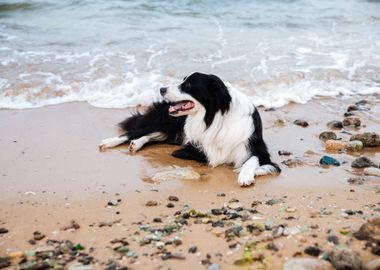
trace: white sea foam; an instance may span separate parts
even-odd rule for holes
[[[318,96],[357,95],[380,93],[380,20],[378,14],[380,3],[373,1],[353,1],[348,6],[344,0],[316,2],[312,5],[297,1],[223,1],[217,5],[212,1],[151,1],[147,0],[118,2],[116,7],[114,1],[96,1],[89,7],[87,3],[78,4],[74,1],[58,1],[46,0],[48,4],[24,10],[23,15],[29,20],[21,20],[16,12],[5,12],[0,19],[0,108],[30,108],[75,101],[87,102],[97,107],[120,108],[147,105],[160,99],[158,88],[181,81],[184,76],[195,71],[215,74],[250,96],[255,104],[278,108],[291,102],[304,103]]]

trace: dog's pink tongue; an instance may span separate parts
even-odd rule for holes
[[[180,102],[182,103],[178,103],[173,106],[170,106],[169,108],[169,112],[175,112],[181,109],[182,107],[186,102]]]

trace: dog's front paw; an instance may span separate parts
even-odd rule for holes
[[[132,140],[130,143],[129,148],[128,148],[130,153],[135,153],[139,150],[140,150],[143,145],[144,144],[141,144],[139,140]]]
[[[103,139],[99,145],[99,151],[102,151],[100,152],[107,150],[105,149],[111,148],[115,146],[115,138],[106,138],[108,139]]]
[[[255,178],[250,174],[246,174],[243,172],[241,172],[238,176],[238,181],[239,185],[243,187],[244,186],[249,186],[255,183]]]

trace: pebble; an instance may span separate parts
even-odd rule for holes
[[[45,235],[38,231],[35,231],[33,234],[33,239],[37,241],[42,240],[45,236]]]
[[[292,155],[292,153],[288,151],[284,150],[280,150],[279,152],[278,150],[278,155],[283,156],[287,156]]]
[[[342,150],[347,148],[348,144],[347,142],[335,140],[328,140],[326,141],[325,142],[325,149],[328,150]]]
[[[197,246],[190,246],[188,250],[189,253],[193,253],[193,254],[197,252]]]
[[[225,193],[221,192],[222,193],[218,193],[217,196],[218,197],[224,197],[227,195]]]
[[[145,206],[152,207],[153,206],[157,206],[158,204],[158,202],[156,201],[150,200],[146,202]]]
[[[121,199],[113,199],[109,201],[108,201],[107,205],[110,206],[117,206],[121,201]]]
[[[354,237],[359,240],[366,240],[380,244],[380,218],[374,218],[362,225],[358,231],[354,233]]]
[[[173,208],[176,206],[172,203],[169,203],[165,206],[168,208]]]
[[[317,257],[322,253],[322,250],[319,248],[315,246],[310,246],[305,248],[304,253],[312,256]]]
[[[208,270],[220,270],[220,266],[217,264],[211,264],[208,268]]]
[[[335,244],[333,245],[338,245],[339,243],[339,238],[337,236],[333,235],[328,235],[327,240],[329,242]]]
[[[177,201],[175,202],[179,201],[179,198],[176,196],[169,196],[168,199],[170,201]]]
[[[376,176],[380,177],[380,169],[371,167],[367,167],[369,168],[365,168],[363,171],[365,175],[369,175]]]
[[[242,207],[242,204],[238,202],[232,202],[234,203],[230,203],[226,206],[228,206],[228,208],[236,210],[237,209]]]
[[[361,121],[359,117],[353,116],[347,116],[349,117],[345,117],[342,123],[344,127],[345,126],[349,126],[358,127],[361,125]]]
[[[161,223],[162,221],[163,220],[159,217],[157,217],[153,219],[153,222],[157,223]]]
[[[336,270],[356,269],[361,270],[359,269],[363,269],[363,264],[360,255],[348,248],[334,248],[333,250],[329,252],[329,257],[331,262],[333,266]]]
[[[324,165],[329,165],[340,166],[340,162],[334,158],[333,158],[329,156],[324,156],[320,159],[319,164]]]
[[[309,123],[303,120],[300,120],[298,119],[293,122],[294,124],[302,127],[306,127],[309,126]]]
[[[0,269],[2,269],[10,266],[11,264],[10,258],[8,257],[0,257]]]
[[[291,168],[294,167],[299,166],[297,165],[302,165],[303,163],[300,159],[297,158],[293,159],[288,159],[284,161],[280,162],[287,166]]]
[[[283,270],[330,270],[331,268],[331,264],[324,260],[314,259],[303,258],[301,259],[292,259],[287,261],[284,265]]]
[[[347,181],[348,183],[357,185],[361,185],[365,182],[366,178],[364,177],[350,177]]]
[[[327,123],[327,127],[329,127],[331,129],[339,129],[343,128],[343,123],[340,121],[331,121]]]
[[[164,171],[157,172],[152,178],[153,181],[157,182],[161,182],[171,180],[198,180],[201,178],[200,174],[188,168],[176,167],[176,168]]]
[[[360,108],[356,105],[350,105],[349,107],[348,105],[347,112],[355,111],[358,111],[359,109]]]
[[[1,228],[0,229],[0,234],[4,234],[9,232],[9,230],[3,227]]]
[[[70,224],[62,228],[61,230],[76,230],[80,228],[80,226],[77,222],[73,220]]]
[[[369,261],[366,265],[366,270],[380,270],[380,259],[376,259]]]
[[[380,146],[380,135],[374,132],[367,132],[363,133],[351,136],[350,141],[358,140],[363,142],[364,147],[373,147]]]
[[[357,140],[353,140],[353,141],[348,142],[347,149],[353,151],[358,151],[362,150],[364,146],[362,142],[362,141]]]
[[[351,167],[356,168],[364,168],[369,167],[376,166],[369,158],[362,156],[364,157],[359,157],[354,160],[351,165]]]
[[[333,132],[329,131],[325,131],[321,133],[320,132],[319,139],[325,142],[329,140],[336,140],[337,138],[336,134]]]

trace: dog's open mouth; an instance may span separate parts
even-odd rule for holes
[[[186,101],[181,101],[173,103],[174,104],[169,107],[169,113],[172,114],[176,114],[182,111],[187,111],[192,109],[193,107],[194,109],[194,103],[192,101],[184,100]]]

